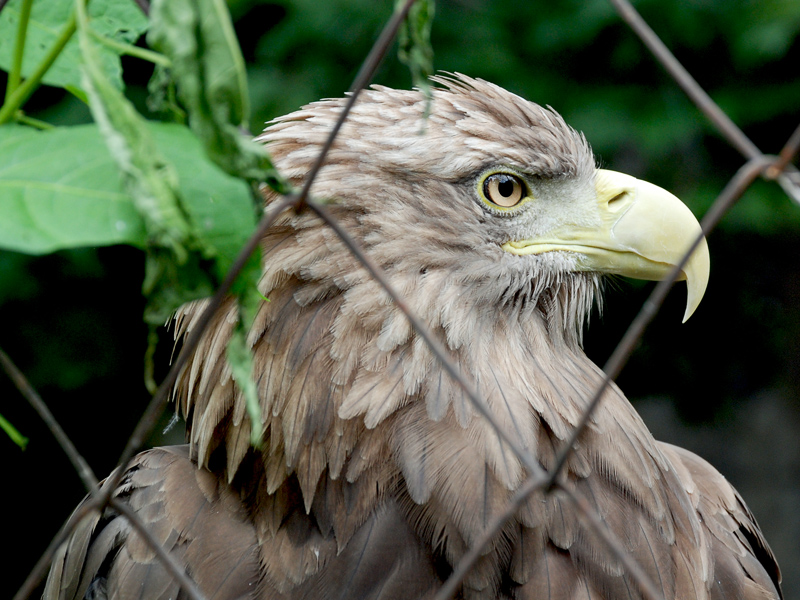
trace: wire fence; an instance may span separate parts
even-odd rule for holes
[[[163,549],[129,507],[111,498],[129,463],[154,428],[182,368],[194,350],[212,318],[227,296],[234,281],[268,229],[284,211],[304,207],[314,212],[329,226],[382,287],[407,317],[414,329],[484,418],[492,423],[498,434],[527,469],[530,477],[518,489],[506,509],[488,525],[479,541],[467,552],[437,595],[436,600],[451,598],[484,549],[532,494],[559,494],[575,508],[577,514],[605,545],[608,553],[623,564],[646,598],[656,600],[662,596],[638,564],[627,553],[618,539],[606,529],[597,511],[573,489],[563,484],[561,477],[568,458],[602,399],[604,390],[619,374],[648,325],[660,309],[670,288],[702,236],[695,243],[669,275],[656,286],[604,367],[605,379],[589,400],[582,418],[558,453],[555,467],[548,472],[523,448],[499,426],[486,403],[449,357],[448,352],[393,287],[381,269],[325,208],[309,197],[309,191],[339,131],[361,90],[368,85],[392,43],[402,22],[415,0],[407,0],[389,21],[364,62],[351,88],[351,96],[321,151],[301,190],[270,205],[252,237],[242,249],[226,278],[185,340],[181,351],[130,437],[116,469],[102,485],[34,390],[4,352],[0,351],[0,363],[22,393],[44,420],[73,464],[89,495],[56,535],[16,595],[15,600],[29,598],[46,574],[55,551],[82,519],[93,511],[109,506],[124,516],[151,547],[190,598],[202,600],[203,596],[180,565]],[[717,105],[674,56],[627,0],[609,0],[619,14],[697,107],[706,115],[720,133],[745,159],[701,221],[703,234],[708,235],[753,182],[759,178],[777,182],[794,202],[800,204],[800,173],[791,163],[800,148],[800,124],[791,134],[777,155],[765,155]]]

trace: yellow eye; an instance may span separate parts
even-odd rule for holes
[[[526,196],[525,185],[519,177],[504,173],[497,173],[485,178],[483,185],[483,192],[486,199],[498,206],[504,208],[510,208],[516,206]]]

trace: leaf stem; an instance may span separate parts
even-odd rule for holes
[[[6,419],[0,414],[0,430],[5,431],[9,438],[23,450],[25,450],[29,439],[23,435]]]
[[[31,10],[33,0],[22,0],[18,25],[11,68],[8,78],[5,96],[6,102],[20,84],[23,56]]]
[[[88,32],[95,40],[120,54],[132,56],[167,68],[171,68],[172,64],[171,60],[163,54],[129,44],[123,43],[108,37],[90,28],[89,27]]]
[[[43,60],[29,77],[11,93],[0,110],[0,125],[4,124],[11,120],[24,103],[39,85],[43,77],[58,57],[76,30],[76,22],[75,13],[73,12],[61,33],[53,46]]]
[[[37,129],[44,130],[54,129],[55,127],[51,124],[41,120],[26,115],[23,111],[19,110],[14,114],[14,120],[19,123],[33,127]]]

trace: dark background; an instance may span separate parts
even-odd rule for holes
[[[690,448],[711,461],[739,489],[757,517],[783,568],[786,598],[800,596],[800,338],[800,211],[774,183],[757,182],[709,238],[712,266],[707,296],[688,324],[680,325],[686,295],[679,283],[618,381],[658,438]],[[439,0],[433,34],[436,68],[488,79],[540,104],[549,104],[586,135],[604,167],[626,172],[671,190],[701,216],[743,161],[686,98],[604,0],[569,1]],[[111,471],[149,397],[142,380],[147,331],[142,322],[143,255],[131,247],[72,250],[38,258],[0,250],[0,343],[35,386],[100,477]],[[800,120],[800,4],[775,0],[647,0],[635,5],[697,80],[763,151],[776,154]],[[270,3],[229,1],[250,73],[254,133],[268,120],[318,98],[342,95],[392,10],[389,0],[300,0]],[[0,412],[31,439],[24,453],[1,435],[4,549],[0,597],[11,596],[84,492],[75,473],[36,416],[6,378],[0,375]],[[610,282],[602,315],[594,314],[587,335],[587,352],[602,366],[653,285],[619,279]],[[89,122],[88,109],[59,90],[43,88],[27,108],[32,115],[60,125]],[[143,110],[150,67],[124,58],[129,95]],[[391,55],[375,80],[398,88],[411,86],[407,70]],[[157,355],[157,377],[165,374],[172,344],[165,330]],[[157,434],[152,443],[181,442],[179,426],[166,436]]]

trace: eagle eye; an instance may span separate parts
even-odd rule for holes
[[[521,179],[515,175],[504,173],[495,173],[485,178],[483,182],[483,195],[486,200],[497,207],[504,208],[511,208],[519,204],[527,195],[525,185]]]

